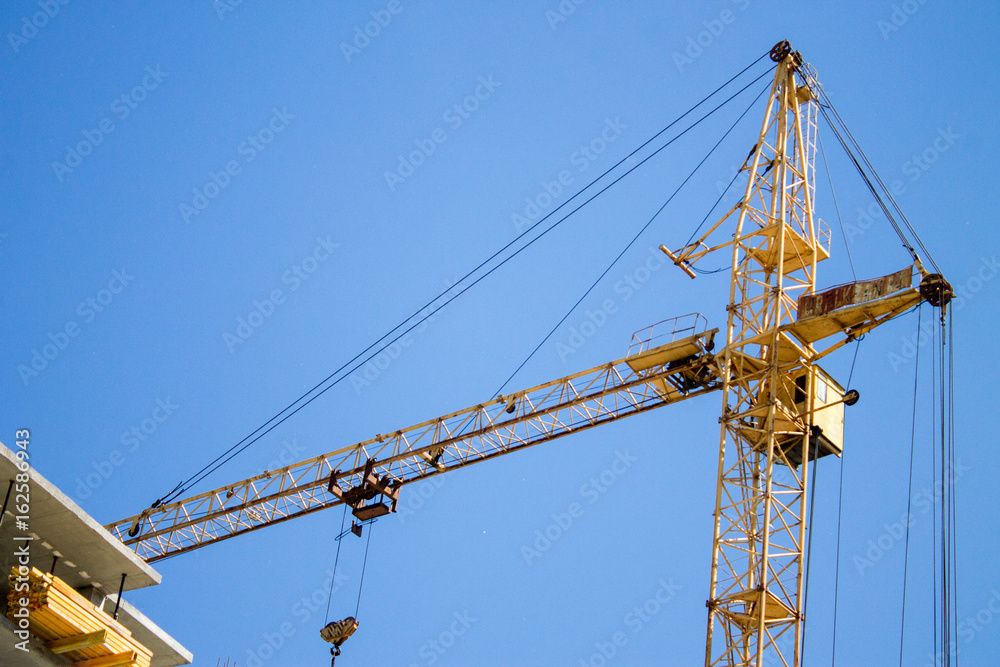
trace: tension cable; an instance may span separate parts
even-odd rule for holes
[[[702,105],[768,55],[764,53],[759,57],[674,120],[641,145],[598,176],[567,200],[544,216],[469,272],[459,280],[394,327],[381,337],[258,427],[247,436],[225,451],[193,475],[152,504],[152,509],[175,499],[240,453],[294,414],[341,381],[351,373],[501,266],[560,224],[573,213],[597,196],[592,197],[513,253],[465,288],[453,295],[389,341],[384,342],[422,313],[531,232],[543,222],[568,205],[603,178]],[[373,353],[335,380],[332,379],[373,349]],[[736,96],[734,95],[701,118],[696,124]],[[738,94],[767,74],[767,71],[735,94]],[[651,157],[649,156],[629,170],[626,175]],[[669,141],[668,145],[684,134],[686,130]],[[622,178],[622,176],[603,189],[598,195]]]

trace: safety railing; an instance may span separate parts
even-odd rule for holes
[[[661,321],[634,333],[629,346],[628,356],[632,356],[646,351],[678,340],[682,340],[707,331],[707,318],[701,314],[696,312]]]

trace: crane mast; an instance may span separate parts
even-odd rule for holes
[[[737,214],[725,351],[722,367],[723,394],[708,625],[706,665],[762,665],[765,655],[774,654],[782,664],[800,664],[806,504],[813,391],[805,391],[809,403],[804,420],[779,419],[790,372],[803,368],[808,382],[815,382],[812,346],[796,344],[780,327],[795,322],[798,296],[815,292],[817,263],[830,255],[820,242],[813,213],[816,107],[810,81],[799,80],[802,64],[797,54],[786,50],[771,53],[779,60],[760,135],[750,161],[747,188]],[[778,641],[787,632],[795,633],[791,657]],[[783,450],[778,439],[802,442],[798,449]],[[799,451],[798,462],[789,461],[790,451]],[[721,642],[715,639],[716,625],[722,632]]]
[[[800,325],[799,299],[816,293],[818,263],[829,257],[829,230],[814,217],[814,161],[816,144],[818,83],[813,70],[783,41],[770,54],[776,68],[759,136],[742,169],[749,174],[742,200],[700,237],[675,253],[663,250],[693,278],[692,266],[705,255],[730,247],[732,263],[725,348],[719,354],[723,393],[706,646],[705,666],[726,665],[801,664],[808,468],[812,457],[838,453],[841,445],[823,437],[815,422],[817,389],[841,388],[815,365],[819,357],[810,336]],[[713,247],[708,240],[735,217],[735,232]]]
[[[848,284],[816,294],[818,263],[829,258],[830,229],[814,216],[814,165],[819,87],[814,70],[784,41],[770,51],[776,68],[759,136],[742,169],[749,174],[743,198],[702,236],[675,252],[662,248],[675,263],[694,278],[693,264],[707,255],[729,247],[732,263],[725,348],[718,354],[723,394],[705,661],[705,665],[801,665],[808,473],[810,460],[842,451],[843,419],[830,408],[857,401],[857,392],[847,392],[816,364],[821,358],[924,299],[936,306],[947,304],[951,288],[938,274],[924,275],[920,290],[911,287],[912,267],[874,281]],[[820,351],[813,345],[838,330],[847,337]],[[710,239],[735,217],[735,231],[713,246]],[[843,398],[829,401],[830,390]]]

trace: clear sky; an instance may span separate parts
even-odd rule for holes
[[[997,3],[930,0],[782,3],[742,0],[679,3],[552,0],[468,3],[401,0],[267,3],[262,0],[144,4],[17,0],[0,6],[0,161],[0,260],[3,264],[0,441],[11,446],[17,428],[31,428],[34,466],[103,523],[138,513],[518,234],[519,220],[550,210],[783,38],[803,54],[885,180],[900,182],[899,202],[962,298],[955,307],[960,619],[962,664],[994,664],[1000,650],[994,431],[997,368],[981,356],[995,335],[999,285],[996,179]],[[598,665],[616,632],[627,638],[607,664],[696,664],[703,655],[718,437],[719,397],[706,397],[646,414],[403,489],[403,512],[375,524],[356,633],[338,665]],[[196,488],[199,492],[487,400],[663,202],[749,103],[744,95],[447,308],[392,355],[346,380]],[[164,583],[128,598],[209,666],[230,656],[242,665],[326,664],[328,646],[319,638],[342,512],[334,509],[160,562]],[[904,550],[898,524],[906,513],[916,314],[873,332],[861,346],[852,384],[863,397],[847,414],[837,618],[837,665],[898,663]],[[509,389],[527,387],[624,356],[633,330],[694,310],[723,327],[729,283],[725,273],[692,280],[671,266],[641,271],[657,245],[681,246],[755,142],[763,108],[759,103],[588,298],[514,379]],[[918,499],[931,494],[930,365],[921,364],[904,664],[931,664],[933,516]],[[832,647],[840,461],[824,458],[818,474],[806,651],[809,664],[829,664]],[[872,202],[826,131],[830,169],[859,277],[878,277],[907,266],[908,257],[883,219],[863,214]],[[833,256],[819,271],[824,286],[851,276],[825,169],[820,170],[816,212],[834,228]],[[344,541],[331,618],[355,613],[364,542]],[[633,463],[597,493],[593,484],[621,456]],[[846,349],[824,365],[846,383],[852,352]],[[565,530],[551,528],[573,502],[584,509]],[[525,556],[545,530],[559,535],[535,557]],[[579,337],[589,312],[602,322]],[[610,299],[614,313],[594,315]]]

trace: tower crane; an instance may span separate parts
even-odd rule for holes
[[[701,236],[675,251],[660,246],[672,262],[694,279],[698,260],[722,251],[733,258],[724,337],[697,313],[664,321],[634,335],[626,357],[389,433],[179,501],[159,505],[105,527],[149,563],[341,504],[362,522],[393,512],[405,485],[580,431],[712,392],[722,394],[705,665],[801,665],[808,468],[817,458],[842,454],[844,406],[858,401],[857,391],[845,391],[819,364],[826,356],[925,301],[944,310],[951,298],[951,287],[939,273],[929,273],[907,242],[915,264],[887,276],[817,291],[817,266],[830,257],[830,231],[813,213],[819,86],[815,71],[784,41],[769,53],[776,68],[758,138],[742,169],[748,176],[742,199]],[[323,636],[338,648],[346,636],[328,629]],[[348,636],[358,625],[352,617],[342,622]],[[914,267],[920,275],[918,287],[913,286]]]

